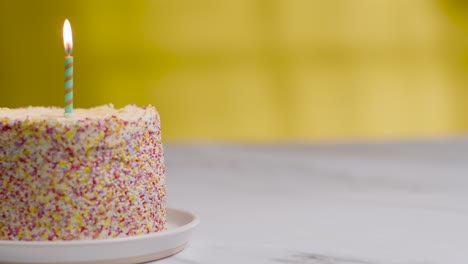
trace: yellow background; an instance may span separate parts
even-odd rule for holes
[[[156,105],[162,117],[163,132],[166,140],[291,141],[333,139],[430,137],[464,133],[468,128],[468,5],[466,1],[394,0],[209,0],[79,1],[24,1],[0,0],[0,107],[16,107],[30,105],[63,105],[63,65],[62,26],[65,18],[69,18],[74,32],[75,82],[75,107],[88,107],[111,102],[118,107],[131,103]]]

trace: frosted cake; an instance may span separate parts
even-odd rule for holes
[[[89,109],[75,109],[71,118],[63,117],[63,108],[51,107],[31,107],[14,109],[0,108],[0,240],[43,241],[111,238],[147,234],[164,230],[166,223],[166,207],[165,172],[159,115],[153,106],[141,107],[131,105],[115,110],[111,104]]]

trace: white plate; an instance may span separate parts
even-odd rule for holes
[[[189,212],[177,209],[167,208],[168,224],[168,231],[145,235],[110,239],[71,241],[12,241],[0,240],[0,264],[34,264],[44,263],[53,264],[70,264],[97,263],[101,264],[108,263],[116,264],[121,263],[138,263],[151,261],[167,257],[175,254],[183,250],[187,244],[193,231],[200,221],[197,216]]]

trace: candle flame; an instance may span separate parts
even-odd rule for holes
[[[71,26],[68,20],[69,19],[66,19],[63,26],[63,36],[64,48],[67,55],[69,55],[72,53],[73,47],[73,40]]]

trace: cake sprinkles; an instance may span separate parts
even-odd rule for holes
[[[166,204],[165,169],[159,116],[155,108],[151,106],[141,108],[131,105],[121,109],[115,109],[110,105],[87,109],[76,109],[72,118],[59,117],[64,109],[53,107],[34,107],[14,109],[0,108],[0,240],[44,241],[112,238],[146,234],[166,230]]]

